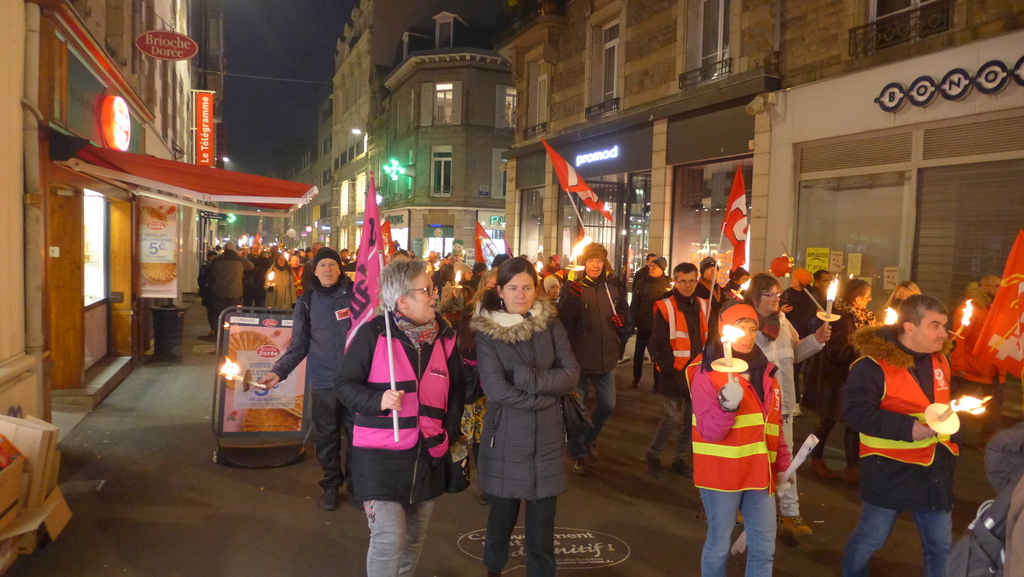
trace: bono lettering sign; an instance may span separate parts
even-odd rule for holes
[[[939,96],[948,101],[961,101],[974,89],[983,94],[990,95],[998,94],[1012,82],[1024,87],[1024,55],[1011,67],[999,60],[993,60],[985,63],[973,74],[962,68],[955,68],[949,71],[938,80],[926,75],[918,77],[906,88],[901,82],[892,82],[883,87],[875,101],[884,112],[897,113],[907,102],[916,107],[927,107],[936,101]]]
[[[611,535],[590,530],[556,527],[554,537],[556,566],[561,569],[582,569],[603,568],[621,563],[630,557],[630,548],[624,541]],[[526,565],[526,545],[524,528],[516,526],[513,531],[510,542],[508,563],[504,570],[509,571]],[[482,529],[461,535],[458,542],[459,548],[466,554],[474,558],[482,560],[486,530]]]

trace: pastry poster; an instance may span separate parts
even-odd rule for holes
[[[225,391],[222,427],[225,433],[281,432],[302,430],[302,417],[305,387],[305,361],[299,364],[293,372],[269,390],[251,385],[270,371],[278,359],[287,349],[291,336],[291,326],[280,326],[291,322],[265,318],[232,316],[230,320],[228,358],[238,365],[240,378],[251,374],[248,383],[241,379],[228,382]]]
[[[178,294],[177,279],[178,275],[177,258],[177,231],[178,205],[144,197],[137,197],[136,204],[138,213],[139,239],[139,256],[141,275],[141,297],[146,298],[176,298]]]

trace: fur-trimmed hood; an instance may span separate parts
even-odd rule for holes
[[[913,367],[915,363],[912,355],[904,351],[897,343],[895,330],[890,326],[880,326],[874,325],[861,328],[854,333],[851,338],[852,343],[860,355],[869,356],[878,360],[884,360],[894,367],[904,369]],[[940,353],[945,356],[949,354],[952,349],[952,340],[947,338]]]
[[[544,298],[537,298],[527,316],[500,311],[483,310],[479,302],[470,323],[471,329],[497,340],[512,344],[529,340],[535,335],[548,329],[556,317],[556,310],[554,305],[548,300]]]

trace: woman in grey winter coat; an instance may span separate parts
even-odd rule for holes
[[[521,501],[526,501],[525,535],[527,577],[552,576],[555,571],[554,546],[554,521],[556,496],[566,491],[569,485],[564,422],[559,398],[575,389],[580,368],[571,349],[565,329],[555,316],[555,307],[540,292],[536,270],[528,260],[520,257],[508,260],[498,268],[497,286],[483,294],[470,326],[476,331],[478,364],[482,386],[487,397],[487,405],[479,464],[480,489],[489,496],[490,508],[483,560],[489,575],[499,575],[508,558],[510,538],[518,517]]]

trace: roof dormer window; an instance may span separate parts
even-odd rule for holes
[[[446,48],[450,48],[454,46],[453,38],[454,32],[454,20],[458,17],[454,14],[447,12],[442,12],[434,16],[435,24],[435,48],[439,49]]]

